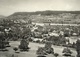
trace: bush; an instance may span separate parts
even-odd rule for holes
[[[60,55],[58,53],[54,53],[54,56],[56,57]]]
[[[15,48],[12,49],[16,52],[18,49],[16,46]]]

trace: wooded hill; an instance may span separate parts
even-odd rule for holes
[[[29,12],[16,12],[6,18],[8,19],[19,20],[23,20],[27,21],[29,19],[33,21],[34,22],[42,22],[40,23],[46,22],[57,23],[61,23],[63,21],[65,23],[80,23],[80,11],[54,11],[46,10],[48,11],[43,11]]]

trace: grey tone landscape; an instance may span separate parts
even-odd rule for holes
[[[0,57],[80,57],[80,9],[79,4],[80,6],[80,1],[78,0],[0,0]]]

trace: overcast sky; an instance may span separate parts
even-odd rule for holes
[[[15,12],[20,12],[27,11],[25,12],[38,11],[51,10],[65,10],[69,11],[74,10],[72,11],[79,10],[80,10],[80,0],[0,0],[0,15],[6,15],[6,16],[11,14]]]

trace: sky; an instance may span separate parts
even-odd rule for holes
[[[79,11],[80,9],[80,0],[0,0],[0,15],[4,15],[7,16],[13,14],[15,12],[27,12],[40,11],[50,10],[57,11],[55,10],[60,11]]]

